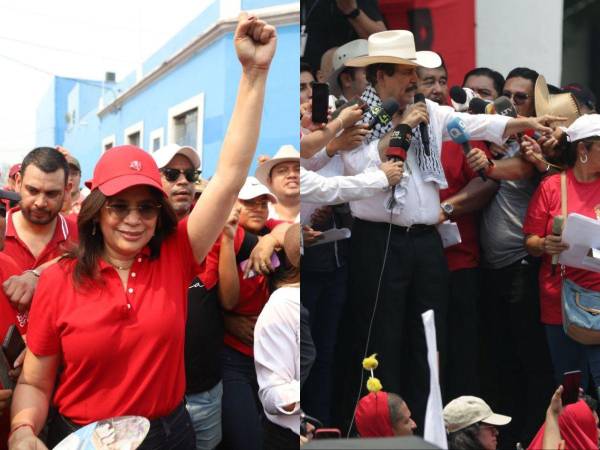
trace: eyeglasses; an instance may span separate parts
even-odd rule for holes
[[[128,216],[132,210],[136,210],[140,216],[144,220],[150,220],[155,219],[158,215],[162,206],[163,205],[157,204],[142,204],[131,208],[128,204],[118,204],[106,205],[104,206],[108,211],[111,216],[120,220],[124,220]]]
[[[169,182],[174,182],[180,178],[180,174],[184,174],[185,177],[188,182],[195,182],[199,179],[200,171],[193,169],[187,169],[183,170],[174,168],[162,168],[161,172]]]
[[[509,91],[503,91],[502,95],[509,98],[513,100],[516,105],[522,105],[528,100],[530,96],[528,94],[521,92],[517,92],[513,93]]]

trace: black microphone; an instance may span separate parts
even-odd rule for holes
[[[516,118],[518,114],[515,107],[508,97],[504,96],[500,96],[493,101],[495,113],[497,114],[513,118]]]
[[[486,107],[492,103],[490,102],[478,97],[474,97],[469,103],[469,105],[468,109],[471,114],[487,114]]]
[[[552,234],[555,236],[561,236],[564,223],[564,216],[556,216],[553,218],[552,229]],[[555,275],[556,269],[557,264],[558,266],[559,255],[557,254],[552,256],[552,262],[551,275]]]
[[[449,93],[451,100],[452,107],[459,112],[463,112],[467,111],[470,102],[476,95],[471,89],[467,88],[463,88],[459,86],[454,86],[450,89]]]
[[[400,161],[404,162],[407,156],[407,151],[410,146],[410,142],[412,138],[410,127],[405,124],[400,124],[392,131],[387,149],[386,150],[386,156],[389,160],[396,161]],[[392,195],[388,202],[388,207],[391,211],[396,204],[395,195],[396,185],[392,185]]]
[[[427,124],[423,122],[419,123],[419,127],[421,138],[425,153],[428,157],[430,154],[430,144]],[[425,103],[425,96],[421,93],[419,93],[414,96],[414,103],[420,102]]]
[[[392,120],[392,116],[398,111],[399,107],[399,103],[395,100],[390,98],[386,100],[379,106],[373,106],[370,110],[371,115],[373,116],[371,120],[368,125],[368,129],[371,130],[378,124],[385,126]]]

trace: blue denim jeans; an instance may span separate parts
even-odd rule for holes
[[[220,442],[222,437],[221,420],[221,408],[223,389],[222,380],[208,391],[186,395],[186,406],[191,418],[192,423],[196,434],[196,450],[211,450],[217,447]]]
[[[261,422],[262,406],[258,398],[258,386],[253,358],[245,355],[225,345],[222,350],[221,358],[222,364],[223,395],[222,402],[222,417],[223,439],[219,448],[223,450],[259,450],[263,449],[262,440],[262,426]]]

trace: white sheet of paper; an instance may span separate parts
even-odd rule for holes
[[[459,230],[457,224],[448,220],[436,226],[442,239],[443,247],[446,248],[458,244],[462,242]]]
[[[308,246],[305,241],[305,247],[311,247],[339,240],[350,238],[351,234],[351,230],[347,228],[333,228],[323,232],[320,239]]]
[[[563,242],[569,244],[570,248],[560,254],[559,263],[571,267],[579,268],[596,272],[600,272],[600,259],[597,255],[598,250],[594,251],[596,249],[600,249],[600,221],[576,213],[572,213],[568,215],[562,235]],[[592,248],[591,257],[589,254]]]
[[[446,430],[443,418],[443,407],[439,382],[437,346],[436,339],[436,331],[433,310],[428,310],[422,314],[422,319],[425,331],[427,350],[427,356],[430,373],[430,390],[427,405],[424,428],[424,440],[436,445],[442,449],[448,449]]]

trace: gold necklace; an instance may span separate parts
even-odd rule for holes
[[[128,270],[132,267],[133,263],[133,260],[131,263],[128,267],[122,266],[115,264],[105,257],[105,260],[112,266],[118,270]]]

